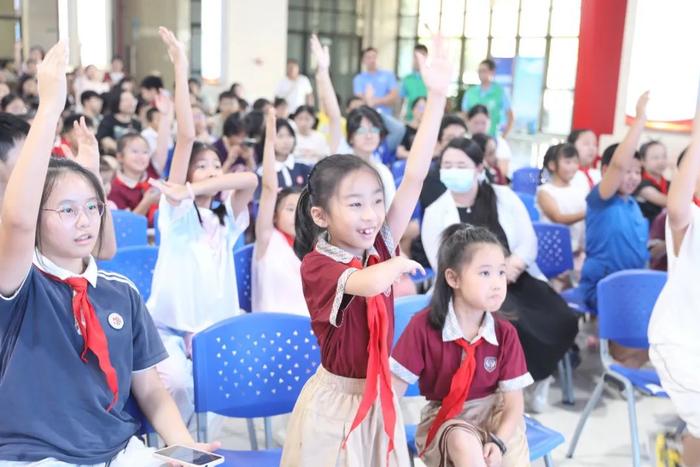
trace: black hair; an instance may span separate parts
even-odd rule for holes
[[[371,46],[370,46],[368,47],[367,47],[361,51],[361,58],[364,58],[365,54],[372,51],[377,52],[377,50],[375,47]]]
[[[85,122],[88,127],[91,128],[93,127],[93,121],[90,117],[83,114],[75,113],[68,116],[63,119],[63,124],[61,134],[69,133],[74,127],[74,123],[79,122],[81,118],[85,118]]]
[[[294,145],[296,145],[296,133],[294,129],[290,123],[287,119],[280,118],[276,120],[276,128],[277,134],[283,128],[287,129],[287,130],[291,135],[294,140]],[[263,127],[260,139],[255,146],[255,150],[256,160],[261,164],[264,148],[265,135],[265,131]],[[293,146],[292,151],[293,153],[294,148]]]
[[[578,152],[572,143],[562,143],[560,144],[552,145],[547,150],[544,157],[542,170],[540,172],[542,176],[545,172],[550,173],[549,164],[553,161],[557,167],[560,159],[579,158]]]
[[[45,57],[45,55],[46,53],[43,47],[39,45],[34,45],[30,47],[29,52],[36,51],[40,52],[42,61]]]
[[[4,163],[7,159],[8,154],[16,145],[24,140],[29,132],[30,126],[26,121],[15,115],[3,112],[0,115],[0,161]]]
[[[411,111],[414,111],[417,104],[421,101],[426,102],[427,100],[428,99],[424,96],[417,96],[419,97],[415,98],[411,105]]]
[[[121,91],[124,85],[124,84],[129,83],[129,82],[134,83],[135,81],[133,77],[126,75],[128,76],[125,76],[119,81],[115,87],[117,90]]]
[[[476,104],[468,110],[467,116],[468,120],[470,120],[476,116],[480,114],[484,114],[486,117],[490,117],[489,112],[487,107],[481,104]]]
[[[307,113],[314,119],[314,123],[312,124],[312,128],[316,130],[318,123],[318,119],[315,108],[313,106],[305,105],[300,105],[290,117],[293,121],[302,113]]]
[[[96,92],[92,90],[87,90],[83,92],[82,92],[80,96],[80,101],[82,106],[83,105],[84,106],[87,101],[93,98],[97,98],[102,99],[101,95]]]
[[[162,80],[159,76],[152,75],[148,75],[142,79],[140,84],[140,88],[149,89],[154,89],[159,90],[165,87]]]
[[[639,150],[640,160],[643,161],[645,160],[648,150],[655,145],[659,145],[664,146],[662,142],[659,140],[651,140],[647,142],[643,144],[642,144]]]
[[[253,110],[244,116],[243,123],[248,137],[258,139],[261,137],[263,131],[264,121],[264,115],[262,111],[257,110]]]
[[[301,193],[301,189],[296,186],[286,187],[281,189],[277,194],[277,195],[274,207],[274,215],[276,216],[279,208],[282,203],[288,196]]]
[[[273,105],[275,108],[282,105],[288,105],[288,103],[286,99],[281,97],[275,97],[274,102],[273,100]]]
[[[194,77],[190,77],[189,79],[188,77],[188,86],[192,84],[196,84],[197,86],[201,86],[200,80]]]
[[[211,151],[218,156],[216,148],[211,145],[197,141],[195,141],[192,147],[191,155],[189,161],[187,178],[189,182],[190,171],[196,162],[196,157],[200,154],[206,151]],[[220,194],[218,194],[212,198],[212,202],[219,201],[218,205],[210,210],[218,217],[220,225],[224,226],[227,213],[225,203],[219,199]],[[195,200],[193,202],[200,225],[203,225],[203,220],[200,212]]]
[[[583,134],[589,132],[593,132],[593,130],[584,128],[582,129],[575,129],[571,131],[566,140],[566,142],[571,144],[575,144],[579,137]]]
[[[237,101],[238,101],[239,105],[241,111],[244,112],[248,109],[249,105],[248,101],[240,97],[236,97]]]
[[[299,61],[298,60],[293,58],[289,58],[287,61],[287,64],[294,64],[299,65]]]
[[[484,133],[477,133],[471,136],[472,141],[478,145],[481,149],[485,156],[486,152],[486,148],[489,141],[493,140],[497,144],[495,138],[488,134]]]
[[[454,292],[445,278],[446,271],[450,269],[456,272],[460,271],[465,263],[472,262],[477,246],[487,244],[499,246],[506,257],[508,253],[495,235],[488,228],[461,223],[448,226],[442,233],[437,257],[438,261],[438,269],[435,280],[428,319],[430,326],[437,330],[443,329],[449,308],[449,304],[453,297]]]
[[[269,100],[265,98],[257,98],[253,103],[253,110],[256,110],[261,111],[267,106],[271,104]]]
[[[6,95],[0,100],[0,111],[1,109],[5,113],[6,109],[13,101],[17,100],[21,100],[26,106],[26,103],[23,98],[19,95],[15,93],[10,93]]]
[[[233,113],[224,120],[222,133],[224,137],[236,136],[237,135],[245,134],[245,128],[239,113]]]
[[[235,99],[236,97],[236,95],[231,91],[223,91],[225,92],[221,92],[218,97],[218,102],[219,102],[224,99]]]
[[[496,69],[496,65],[495,61],[489,58],[485,59],[480,62],[480,65],[486,65],[490,71],[494,71]]]
[[[311,208],[316,206],[328,210],[329,201],[333,198],[342,180],[351,173],[360,170],[366,170],[375,176],[380,186],[384,189],[382,181],[377,171],[371,164],[357,156],[345,154],[335,154],[320,160],[310,172],[306,186],[302,190],[297,205],[295,216],[295,235],[294,249],[297,256],[301,259],[312,250],[318,237],[324,230],[314,223],[311,213]]]
[[[239,82],[235,82],[233,83],[232,83],[229,89],[229,91],[235,95],[235,93],[234,89],[238,86],[242,86],[243,85]]]
[[[36,77],[29,75],[22,75],[24,76],[20,77],[17,83],[17,92],[20,96],[25,97],[23,89],[25,83],[32,80],[37,81]]]
[[[606,148],[603,153],[601,157],[601,166],[607,166],[609,165],[616,150],[620,143],[614,143]],[[632,156],[636,159],[641,161],[639,151],[635,151],[634,156]]]
[[[361,126],[361,122],[363,118],[367,119],[371,125],[379,129],[380,131],[380,142],[384,139],[388,133],[387,129],[380,114],[372,108],[366,105],[362,105],[361,107],[355,109],[348,114],[346,123],[347,127],[347,140],[351,145],[352,138]]]
[[[126,93],[133,95],[131,92],[132,91],[117,89],[115,93],[111,96],[110,101],[110,110],[112,115],[116,115],[120,112],[119,108],[122,95]]]
[[[148,123],[152,123],[154,121],[155,117],[155,115],[160,112],[159,111],[156,107],[149,107],[147,111],[146,112],[146,119]]]
[[[453,148],[461,151],[467,155],[477,167],[483,163],[484,151],[479,145],[470,139],[465,137],[459,137],[451,140],[443,150],[440,156],[440,164],[442,161],[442,157],[447,149]]]
[[[466,123],[463,118],[455,114],[448,114],[442,118],[439,130],[438,137],[438,141],[442,141],[444,130],[448,127],[454,125],[458,125],[462,127],[466,133],[467,129]]]
[[[414,45],[414,52],[420,52],[424,54],[427,54],[428,52],[428,48],[423,44],[419,44],[421,43]]]
[[[681,163],[687,152],[689,147],[687,147],[683,149],[679,155],[676,161],[676,167],[679,168]],[[1,150],[0,149],[0,158],[2,154]]]
[[[355,95],[350,95],[345,102],[345,108],[347,108],[355,101],[363,101],[363,98],[360,97]],[[339,99],[338,99],[339,101],[341,100]]]
[[[131,131],[125,134],[118,138],[117,142],[117,146],[116,153],[119,154],[123,152],[127,144],[133,140],[140,139],[148,144],[146,139],[139,133]]]
[[[48,198],[51,194],[56,184],[61,177],[69,173],[74,173],[83,177],[94,190],[99,201],[106,207],[106,199],[101,180],[94,173],[75,162],[66,158],[62,158],[50,157],[40,203],[40,207],[43,208]],[[41,221],[45,211],[40,209],[36,227],[35,246],[41,251],[42,240]],[[98,252],[102,245],[104,227],[104,222],[101,222],[96,245]]]

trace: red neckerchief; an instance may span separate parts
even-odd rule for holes
[[[475,355],[476,349],[484,340],[480,337],[475,343],[471,344],[463,338],[459,339],[453,342],[462,348],[465,354],[460,366],[451,379],[450,389],[448,394],[442,401],[441,406],[436,417],[432,423],[429,430],[424,448],[420,455],[422,456],[425,451],[430,445],[440,427],[444,422],[453,418],[463,410],[463,406],[469,392],[473,379],[475,373],[476,365]]]
[[[668,194],[668,181],[662,176],[660,181],[657,180],[645,171],[643,171],[642,176],[643,179],[648,181],[658,190],[663,194]]]
[[[589,188],[593,188],[595,184],[589,172],[591,168],[592,167],[580,167],[579,170],[584,174],[588,181],[589,187]]]
[[[80,357],[83,362],[87,363],[86,353],[90,349],[98,361],[99,367],[105,377],[108,386],[114,397],[106,409],[110,411],[118,399],[118,380],[116,371],[112,365],[110,360],[108,342],[99,320],[91,303],[87,292],[88,286],[88,280],[82,277],[71,277],[64,280],[42,271],[44,275],[55,281],[67,284],[74,293],[72,301],[73,315],[83,339],[83,348]]]
[[[693,198],[693,202],[694,202],[696,206],[700,207],[700,198],[694,196]]]
[[[159,205],[157,202],[150,206],[146,216],[148,220],[148,226],[151,227],[154,225],[154,219],[155,213],[158,209]],[[134,188],[140,190],[143,196],[151,187],[147,177],[146,179],[137,183]]]
[[[293,248],[294,246],[295,237],[286,233],[279,229],[276,229],[285,239],[289,245],[289,246]]]
[[[393,402],[393,395],[389,365],[388,320],[386,305],[381,295],[366,298],[369,333],[367,373],[365,387],[361,402],[349,431],[343,443],[345,449],[349,435],[363,421],[379,394],[381,408],[384,424],[384,430],[389,440],[387,451],[387,465],[389,465],[389,454],[394,448],[394,435],[396,420],[395,408]],[[354,257],[349,266],[359,269],[363,269],[362,262]],[[368,257],[368,266],[379,263],[379,258],[375,254]]]

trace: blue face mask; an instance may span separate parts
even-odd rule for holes
[[[475,181],[475,168],[450,168],[448,169],[440,169],[440,180],[446,187],[449,190],[456,193],[464,193],[471,190]]]

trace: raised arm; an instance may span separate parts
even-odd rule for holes
[[[261,259],[264,255],[268,246],[270,238],[274,228],[274,212],[278,190],[278,180],[275,168],[275,160],[274,147],[276,136],[276,121],[274,111],[269,111],[266,116],[265,140],[264,145],[262,167],[262,187],[258,211],[255,228],[256,238],[256,259]]]
[[[667,206],[668,220],[673,239],[674,254],[678,255],[685,233],[690,223],[691,217],[691,205],[700,172],[700,103],[697,107],[691,137],[691,142],[669,189]]]
[[[168,54],[174,66],[175,76],[175,111],[177,122],[177,131],[175,149],[169,175],[169,181],[178,184],[185,184],[192,147],[196,137],[188,87],[188,61],[184,46],[170,30],[160,26],[159,31],[161,38],[168,48]]]
[[[345,293],[349,295],[355,295],[365,297],[372,297],[381,294],[391,287],[404,274],[413,274],[420,270],[424,275],[424,268],[417,262],[402,256],[397,256],[388,260],[354,272],[349,277],[346,283]]]
[[[636,117],[623,140],[616,149],[599,185],[599,190],[601,198],[605,200],[609,199],[617,193],[622,183],[625,171],[633,158],[640,138],[646,122],[646,108],[649,97],[648,90],[639,97],[636,107]]]
[[[162,176],[167,162],[168,152],[171,140],[171,133],[172,123],[174,118],[172,101],[165,91],[161,89],[155,99],[155,105],[160,114],[157,136],[156,147],[151,159],[154,167]]]
[[[336,153],[340,145],[342,138],[342,116],[333,85],[329,74],[330,58],[329,50],[327,46],[322,46],[317,36],[312,34],[311,43],[311,49],[317,63],[316,81],[319,94],[319,98],[324,109],[329,118],[330,146],[330,150],[331,154]]]
[[[433,39],[433,46],[428,58],[420,54],[416,54],[422,76],[428,90],[428,95],[424,114],[420,124],[408,157],[404,176],[401,184],[398,188],[387,215],[387,222],[391,230],[393,238],[397,240],[402,237],[417,203],[426,176],[428,172],[445,107],[447,90],[450,83],[452,72],[452,66],[449,61],[447,47],[441,35],[436,35]]]
[[[61,41],[50,49],[38,69],[38,81],[39,107],[8,183],[2,208],[2,221],[0,227],[0,293],[4,296],[10,296],[18,289],[31,268],[35,244],[36,229],[42,194],[57,123],[65,104],[67,89],[66,79],[67,49],[65,42]]]

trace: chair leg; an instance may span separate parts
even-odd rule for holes
[[[625,392],[627,401],[630,431],[633,455],[633,467],[640,467],[641,461],[640,445],[638,431],[638,425],[636,413],[636,401],[633,387],[629,381],[625,381]]]
[[[562,382],[563,395],[562,402],[566,405],[575,405],[575,399],[573,381],[573,370],[571,360],[571,353],[567,352],[564,356],[562,361],[563,373],[564,373],[563,377],[566,383]]]
[[[251,450],[258,451],[258,446],[255,427],[254,419],[248,418],[246,421],[251,447]]]
[[[578,441],[588,417],[597,404],[601,397],[605,382],[603,373],[598,384],[597,384],[591,397],[586,405],[578,423],[570,445],[566,455],[567,459],[573,457]]]
[[[554,464],[550,453],[547,453],[544,457],[544,462],[546,467],[554,467]]]
[[[196,413],[196,419],[197,441],[202,443],[207,442],[208,436],[207,430],[208,426],[207,413],[203,412],[204,413]]]
[[[265,417],[264,420],[265,443],[265,448],[268,449],[272,449],[273,440],[272,437],[272,431],[271,418],[269,417]]]

